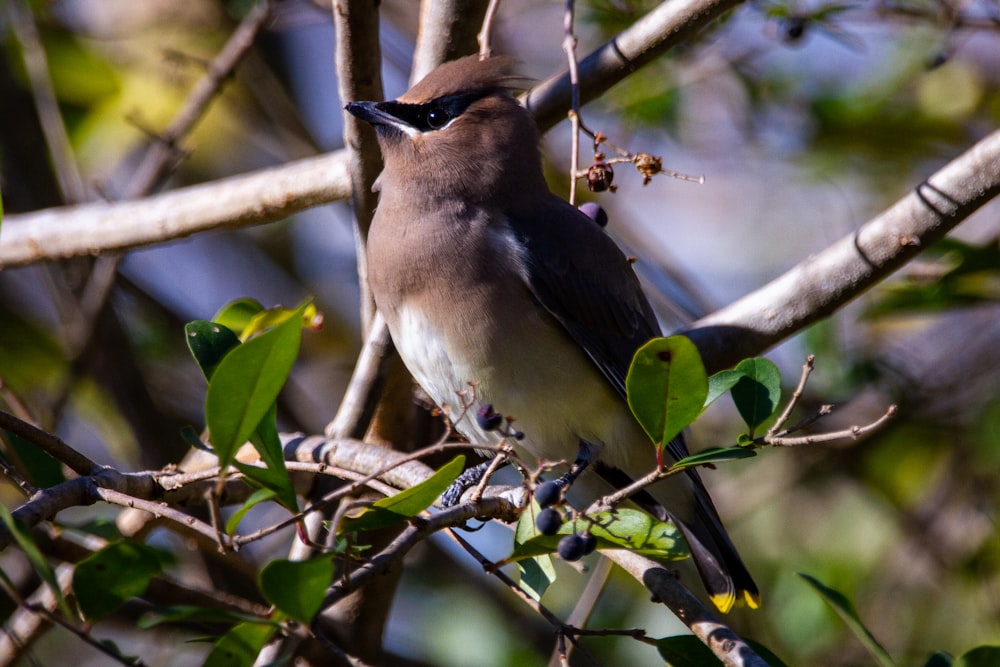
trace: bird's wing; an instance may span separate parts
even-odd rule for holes
[[[660,329],[652,309],[628,260],[617,246],[595,222],[566,202],[553,195],[546,203],[522,215],[509,216],[509,223],[518,243],[524,248],[523,272],[528,287],[539,303],[556,318],[624,399],[625,395],[625,379],[635,351],[650,339],[660,335]]]

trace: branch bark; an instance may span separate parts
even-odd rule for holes
[[[812,323],[827,316],[877,283],[945,235],[975,211],[1000,193],[1000,130],[996,130],[920,184],[886,211],[817,255],[808,258],[770,283],[724,308],[697,321],[683,333],[691,338],[700,349],[709,373],[726,368],[742,359],[757,355]]]

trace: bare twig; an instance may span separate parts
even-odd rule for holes
[[[484,16],[481,29],[477,37],[479,45],[479,52],[480,60],[490,57],[492,53],[491,39],[493,23],[501,0],[489,0],[489,4]]]
[[[566,0],[566,5],[564,13],[564,37],[562,43],[562,48],[566,55],[570,80],[571,94],[571,100],[570,109],[567,115],[571,123],[571,135],[570,182],[569,202],[575,206],[579,159],[579,137],[581,125],[579,83],[576,54],[577,39],[574,30],[574,18],[575,4],[574,0]]]
[[[375,407],[380,377],[384,375],[383,366],[391,346],[391,341],[385,321],[381,314],[376,312],[349,382],[334,418],[326,427],[325,433],[328,438],[336,438],[349,437],[360,438],[364,433]]]
[[[787,421],[792,411],[802,396],[808,379],[814,368],[814,363],[815,359],[814,355],[808,355],[803,367],[798,384],[785,408],[774,424],[768,431],[766,436],[773,436],[782,428]]]
[[[763,443],[774,446],[792,446],[805,445],[844,439],[855,439],[881,427],[897,413],[897,406],[891,405],[882,416],[873,422],[862,426],[852,426],[844,430],[798,437],[764,436]]]

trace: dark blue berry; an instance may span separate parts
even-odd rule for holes
[[[492,404],[486,404],[477,409],[476,418],[479,427],[486,431],[493,431],[500,427],[503,421],[503,416],[495,412]]]
[[[553,508],[546,508],[539,512],[536,518],[536,527],[541,534],[546,535],[553,535],[557,534],[562,524],[562,517],[559,511]]]
[[[554,481],[546,481],[536,487],[534,493],[534,497],[539,506],[545,508],[555,504],[560,499],[560,486]]]
[[[560,557],[565,561],[570,562],[577,561],[585,555],[585,541],[579,534],[571,534],[562,538],[559,542],[557,551]]]
[[[590,532],[586,532],[580,535],[583,542],[583,555],[588,555],[596,550],[597,544],[597,539]]]
[[[594,202],[586,202],[579,207],[580,211],[584,213],[588,217],[601,227],[606,227],[608,220],[608,216],[604,209],[598,204]]]

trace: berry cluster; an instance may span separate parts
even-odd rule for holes
[[[516,440],[520,440],[524,438],[523,432],[517,430],[512,427],[512,419],[509,417],[505,418],[502,414],[495,411],[492,403],[488,403],[479,407],[476,413],[476,420],[479,427],[486,431],[498,431],[503,437],[510,437]]]
[[[556,506],[562,502],[562,488],[556,481],[546,481],[536,487],[533,497],[542,509],[536,517],[535,524],[538,531],[544,535],[557,535],[564,521],[562,513]],[[593,552],[597,546],[597,539],[587,531],[564,536],[558,543],[557,552],[562,559],[569,562],[576,561]]]

